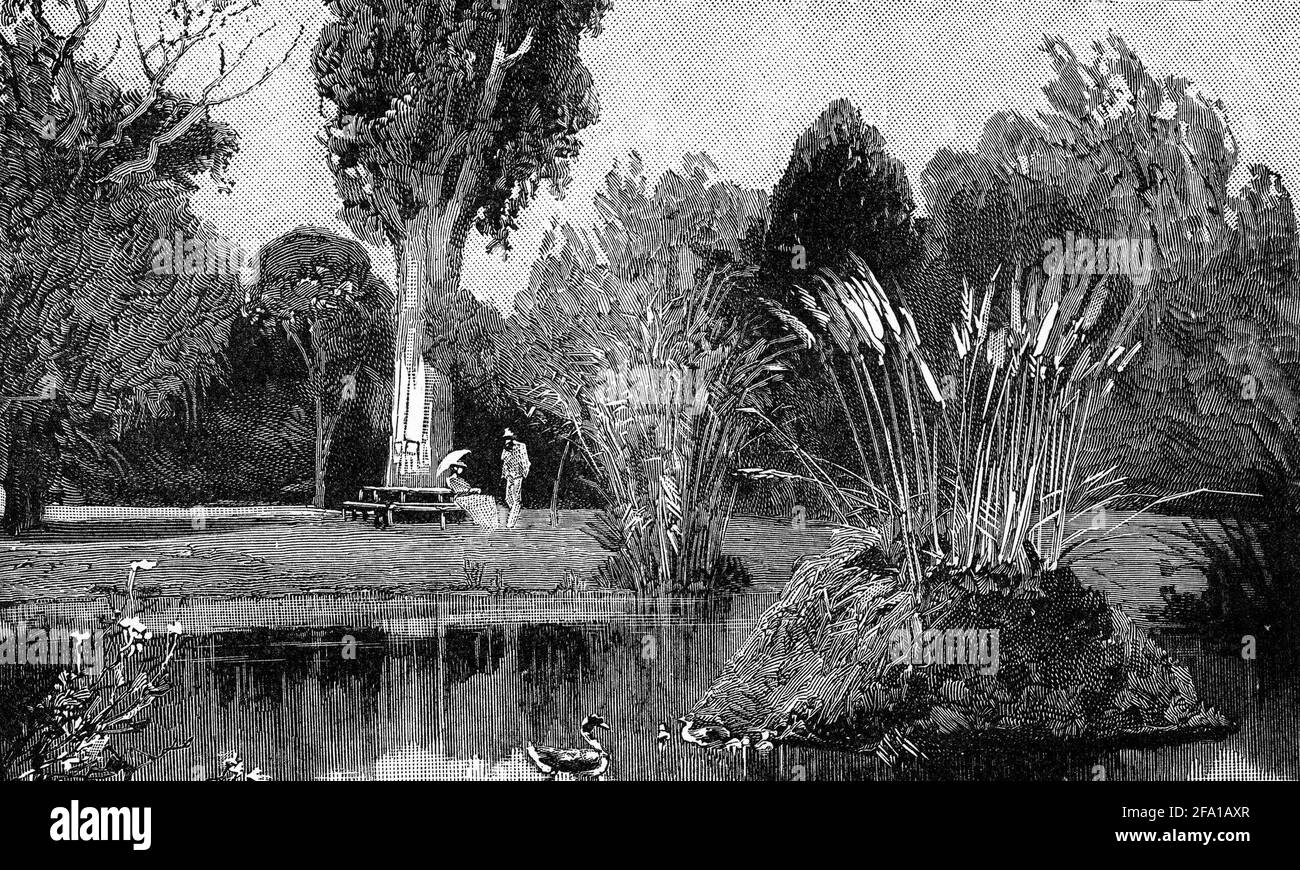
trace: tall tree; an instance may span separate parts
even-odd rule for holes
[[[823,270],[843,270],[858,256],[868,263],[890,293],[921,258],[924,222],[915,215],[916,206],[903,163],[887,151],[883,136],[849,100],[838,99],[830,103],[795,140],[785,170],[772,191],[770,223],[763,238],[761,292],[781,310],[803,314],[798,292],[810,289],[813,277]],[[847,362],[832,344],[792,353],[792,376],[781,384],[790,425],[815,453],[844,464],[865,464],[860,428],[867,423],[854,419],[855,411],[844,402],[841,385],[853,377]],[[826,426],[826,420],[838,418],[840,425]],[[784,333],[784,328],[773,324],[774,334]]]
[[[823,269],[843,269],[856,254],[888,285],[920,255],[920,232],[924,227],[915,215],[915,203],[903,163],[887,152],[881,132],[865,120],[861,111],[846,99],[837,99],[831,103],[796,139],[786,167],[771,196],[771,221],[766,236],[765,279],[779,303],[788,303],[793,284],[806,283],[808,274]]]
[[[237,147],[234,131],[210,118],[209,109],[240,96],[269,77],[283,58],[249,77],[243,73],[263,30],[242,41],[242,49],[221,52],[216,72],[193,98],[178,96],[168,85],[183,60],[219,44],[245,20],[252,4],[171,2],[152,42],[143,41],[133,19],[132,33],[146,88],[125,89],[105,73],[106,65],[84,47],[106,6],[75,0],[51,20],[40,0],[0,0],[0,171],[0,396],[0,461],[6,493],[4,526],[15,533],[39,521],[47,491],[65,480],[75,484],[124,430],[146,418],[190,411],[209,380],[237,299],[238,277],[202,269],[160,274],[152,269],[155,243],[181,234],[193,250],[230,247],[188,209],[197,176],[208,173],[218,180]]]
[[[518,216],[545,183],[556,193],[566,186],[579,145],[577,134],[597,119],[598,105],[592,78],[578,54],[581,37],[598,33],[610,0],[339,0],[329,5],[337,18],[324,26],[313,62],[320,96],[333,106],[322,136],[342,204],[341,216],[361,240],[393,246],[398,266],[398,306],[393,379],[411,378],[423,359],[432,301],[457,289],[466,239],[475,228],[495,245],[507,246]],[[434,370],[429,380],[433,413],[430,437],[433,455],[450,450],[453,430],[448,374]],[[394,449],[400,432],[413,432],[412,421],[394,420]]]
[[[370,273],[370,260],[361,245],[324,230],[305,226],[268,242],[258,254],[258,279],[248,293],[245,315],[289,343],[300,357],[305,371],[304,385],[314,410],[314,507],[326,507],[326,472],[337,427],[352,407],[368,397],[373,408],[387,380],[386,366],[375,364],[386,356],[382,350],[393,338],[387,317],[394,297],[386,285]]]

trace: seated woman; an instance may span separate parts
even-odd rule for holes
[[[496,501],[492,496],[478,493],[463,477],[467,465],[460,461],[455,461],[449,465],[449,474],[446,480],[446,486],[454,492],[453,501],[464,510],[471,521],[476,525],[491,529],[498,528],[500,520]]]

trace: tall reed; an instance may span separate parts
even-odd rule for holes
[[[521,401],[554,419],[591,470],[608,507],[598,539],[613,551],[609,581],[646,595],[710,591],[734,581],[734,565],[723,558],[722,545],[738,488],[732,461],[750,440],[758,422],[741,409],[762,404],[767,385],[781,373],[782,343],[753,338],[719,311],[746,271],[731,264],[705,265],[673,281],[621,268],[607,249],[571,231],[564,248],[539,260],[534,288],[518,301],[511,335],[501,349],[508,388]]]
[[[1121,292],[1121,283],[1108,276],[1071,275],[1018,268],[1013,277],[995,274],[979,288],[963,278],[960,316],[949,328],[950,343],[923,342],[910,309],[887,296],[866,263],[857,257],[843,274],[825,269],[798,293],[803,317],[782,310],[775,313],[809,346],[849,361],[843,368],[827,365],[861,450],[861,469],[836,469],[788,444],[801,458],[807,471],[839,505],[845,520],[879,526],[896,545],[900,567],[917,580],[940,564],[964,573],[1008,566],[1021,570],[1052,569],[1082,540],[1074,521],[1129,494],[1113,467],[1086,475],[1081,469],[1089,421],[1141,345],[1132,339],[1141,311],[1139,294]],[[995,310],[1003,322],[991,325]]]

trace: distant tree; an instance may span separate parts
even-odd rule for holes
[[[324,508],[326,501],[326,472],[335,435],[340,422],[354,405],[366,401],[373,417],[381,413],[388,388],[387,349],[393,337],[388,319],[394,300],[388,286],[371,274],[369,258],[360,244],[321,229],[300,228],[268,242],[258,255],[258,279],[247,292],[245,316],[290,344],[300,357],[305,376],[303,386],[314,409],[314,507]]]
[[[471,228],[491,238],[491,246],[507,245],[518,216],[544,183],[558,193],[568,184],[570,164],[579,151],[578,132],[597,120],[598,106],[591,76],[577,53],[581,37],[598,33],[610,0],[340,0],[329,5],[336,17],[322,30],[313,61],[320,97],[333,105],[324,133],[328,167],[334,173],[344,222],[364,241],[392,245],[396,252],[399,307],[394,371],[423,351],[435,301],[458,287],[464,246]],[[433,370],[432,452],[450,450],[453,430],[447,373]]]
[[[865,121],[862,112],[846,99],[832,101],[795,140],[787,165],[771,196],[771,217],[762,239],[760,292],[780,309],[798,315],[806,310],[797,297],[821,270],[845,270],[856,256],[866,261],[890,293],[922,259],[924,222],[919,219],[904,164],[888,152],[881,132]],[[791,355],[792,376],[781,385],[788,425],[815,454],[845,464],[867,465],[860,427],[867,425],[843,399],[844,386],[852,379],[852,369],[831,343]],[[786,331],[774,322],[773,335]]]
[[[1300,326],[1290,300],[1296,296],[1296,234],[1291,199],[1277,174],[1255,165],[1249,185],[1234,195],[1227,183],[1240,158],[1226,108],[1181,77],[1156,78],[1121,38],[1113,34],[1084,61],[1059,37],[1043,42],[1055,74],[1044,90],[1051,108],[1036,119],[1001,112],[988,120],[975,154],[940,151],[922,174],[932,221],[927,236],[953,290],[989,279],[996,270],[1003,284],[1047,267],[1048,249],[1071,233],[1078,239],[1120,241],[1135,246],[1142,259],[1116,271],[1111,264],[1075,263],[1143,298],[1144,317],[1134,334],[1142,350],[1118,377],[1096,422],[1098,433],[1091,461],[1102,467],[1117,465],[1136,487],[1165,491],[1207,486],[1234,488],[1252,486],[1259,471],[1294,466]],[[1011,312],[993,312],[995,326]]]
[[[237,146],[235,132],[208,116],[211,108],[239,97],[271,76],[278,62],[249,78],[241,73],[262,30],[227,55],[221,37],[250,11],[250,4],[170,3],[154,41],[142,42],[138,26],[132,32],[146,88],[126,90],[104,73],[107,62],[91,57],[84,46],[106,5],[74,0],[55,19],[72,27],[60,32],[37,0],[0,0],[0,221],[0,450],[6,496],[4,526],[13,534],[39,522],[49,491],[88,485],[87,475],[112,463],[112,443],[128,428],[153,417],[190,413],[212,376],[237,299],[238,276],[187,270],[161,274],[152,268],[155,243],[177,236],[204,247],[230,246],[189,211],[195,176],[207,173],[219,181]],[[215,75],[190,99],[170,90],[170,80],[194,49],[223,46]]]
[[[853,255],[861,256],[887,285],[897,278],[920,256],[922,223],[915,215],[916,208],[904,164],[887,151],[880,131],[865,121],[860,110],[843,98],[833,101],[796,140],[785,170],[772,192],[770,224],[766,233],[765,277],[778,302],[789,303],[791,288],[821,269],[843,269]]]

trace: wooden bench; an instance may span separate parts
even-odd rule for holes
[[[464,509],[455,503],[454,499],[458,494],[448,488],[436,487],[400,487],[370,486],[359,489],[356,501],[343,501],[343,517],[345,521],[359,517],[363,519],[373,513],[375,527],[380,528],[392,525],[401,513],[438,513],[440,529],[446,530],[446,515],[458,513],[464,515]],[[469,495],[481,493],[477,488],[459,494]]]

